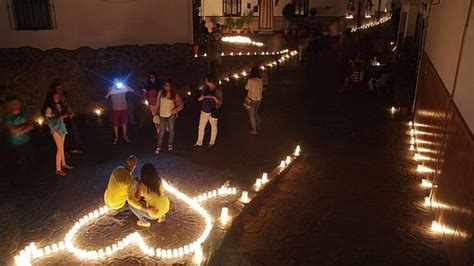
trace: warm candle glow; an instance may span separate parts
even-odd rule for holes
[[[148,100],[144,100],[144,103],[147,107],[149,104]]]
[[[250,202],[250,198],[248,196],[248,192],[246,191],[242,191],[242,194],[240,200],[242,203],[246,203]]]
[[[36,123],[41,126],[42,126],[44,122],[44,118],[41,116],[40,116],[36,118]]]
[[[222,207],[221,211],[220,220],[223,223],[227,223],[227,222],[229,219],[229,209],[226,207]]]
[[[435,172],[434,170],[428,167],[422,165],[418,165],[416,170],[418,171],[416,172],[423,173],[431,173]]]
[[[410,146],[409,150],[411,151],[415,151],[415,148],[413,144],[410,144]]]
[[[268,179],[268,174],[267,173],[263,173],[261,178],[262,182],[262,184],[264,184],[270,181]]]
[[[286,163],[283,159],[280,163],[279,167],[281,168],[285,168],[286,164]]]
[[[99,108],[96,108],[94,111],[94,112],[97,116],[101,116],[102,112],[103,111]]]
[[[421,187],[428,188],[432,188],[433,185],[429,180],[423,179],[422,178]]]

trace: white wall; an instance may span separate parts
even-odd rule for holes
[[[192,43],[192,0],[171,1],[167,0],[134,0],[123,3],[114,3],[101,0],[54,0],[57,29],[42,31],[17,31],[11,30],[6,0],[0,0],[0,48],[8,48],[26,46],[36,47],[41,49],[58,48],[74,49],[83,46],[88,46],[94,48],[119,45],[134,44],[179,43]]]
[[[223,1],[221,0],[201,0],[201,16],[223,16]]]
[[[474,132],[474,9],[471,10],[470,20],[466,31],[463,49],[460,62],[460,66],[454,94],[454,101],[460,112],[470,128],[471,132]]]
[[[431,6],[426,37],[425,50],[433,63],[437,71],[448,90],[452,93],[454,84],[455,76],[461,44],[464,28],[467,18],[469,6],[469,0],[450,0],[448,1],[440,1],[440,4]]]

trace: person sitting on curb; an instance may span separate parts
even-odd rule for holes
[[[153,164],[148,163],[143,165],[140,175],[140,178],[135,188],[135,197],[140,197],[144,200],[147,207],[147,212],[130,205],[130,210],[138,217],[137,225],[144,227],[150,227],[151,225],[150,221],[157,220],[158,224],[164,221],[165,217],[169,210],[170,202],[164,192],[162,180]]]
[[[130,208],[134,208],[146,213],[156,211],[152,208],[148,208],[140,203],[140,197],[136,197],[135,191],[136,183],[132,175],[137,165],[137,160],[136,156],[132,155],[127,158],[125,167],[120,166],[114,169],[110,176],[108,184],[104,194],[104,201],[107,207],[112,210],[112,215],[116,214],[121,211],[126,209],[126,202]]]

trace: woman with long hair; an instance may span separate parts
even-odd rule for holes
[[[163,88],[158,94],[157,104],[158,110],[158,114],[160,118],[160,128],[158,138],[158,143],[155,152],[158,155],[160,151],[166,130],[167,128],[169,132],[168,151],[173,151],[174,132],[175,133],[174,127],[176,118],[177,118],[177,113],[183,109],[183,103],[181,98],[177,92],[174,84],[170,78],[163,84]]]
[[[261,77],[260,70],[258,67],[254,66],[251,70],[247,83],[245,87],[248,91],[247,96],[251,101],[249,112],[251,127],[250,134],[257,134],[260,127],[259,107],[262,99],[263,93],[263,81]]]
[[[158,76],[156,72],[149,72],[147,83],[144,89],[142,90],[148,103],[151,112],[157,135],[158,137],[160,130],[157,102],[158,96],[159,91],[162,89],[162,84],[160,80],[159,81]]]
[[[131,211],[136,215],[139,220],[137,221],[137,225],[144,227],[148,227],[151,225],[150,220],[156,220],[160,223],[164,221],[166,215],[169,210],[170,202],[164,192],[162,180],[153,164],[147,163],[142,166],[139,180],[135,188],[135,198],[143,197],[146,203],[147,212],[142,211],[130,206]]]
[[[53,91],[48,93],[44,106],[42,110],[43,114],[45,118],[45,123],[50,127],[51,133],[55,142],[57,148],[56,157],[56,175],[60,176],[64,176],[67,174],[62,169],[72,169],[73,167],[65,163],[64,147],[65,137],[68,132],[65,124],[63,120],[69,116],[65,112],[65,107],[61,102],[61,94]]]

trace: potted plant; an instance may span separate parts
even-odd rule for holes
[[[215,28],[217,23],[218,23],[218,17],[216,16],[212,16],[212,18],[211,16],[209,20],[212,24],[212,27]]]
[[[295,6],[293,3],[289,3],[284,7],[282,12],[283,16],[287,22],[285,26],[284,33],[286,35],[288,35],[290,26],[293,22],[296,16],[295,14],[296,10]]]
[[[226,17],[224,21],[224,24],[225,32],[229,33],[230,32],[231,32],[235,25],[234,19],[231,17]]]
[[[243,27],[245,23],[245,21],[244,17],[238,17],[240,18],[236,19],[235,24],[235,28],[238,34],[240,33],[243,28]]]

